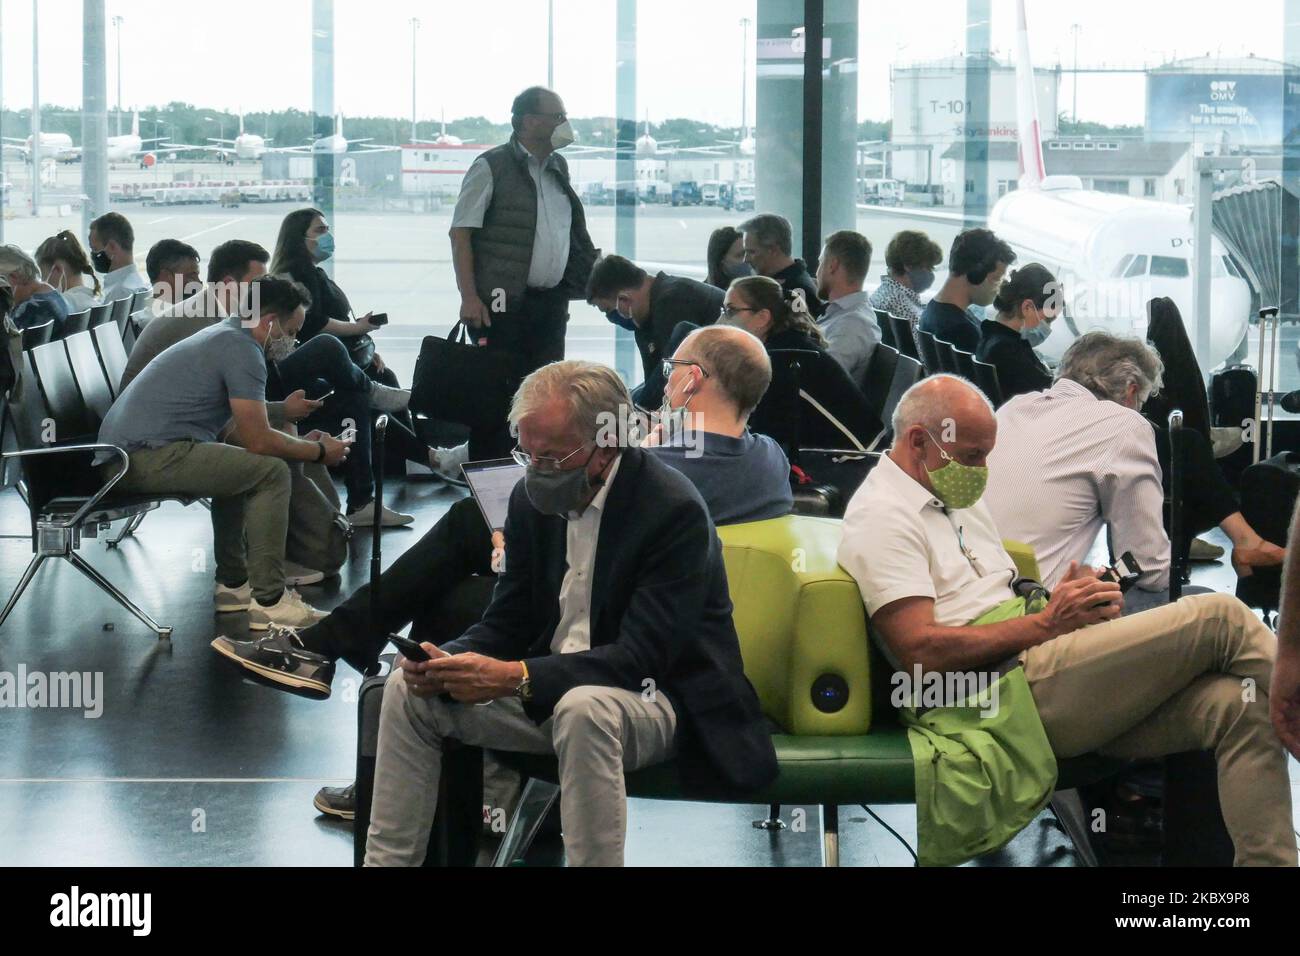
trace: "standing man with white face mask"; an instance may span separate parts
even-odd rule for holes
[[[461,300],[460,317],[482,345],[522,356],[521,376],[564,357],[569,300],[585,297],[587,279],[598,254],[588,234],[582,203],[571,185],[567,164],[557,151],[575,141],[561,97],[545,87],[529,87],[512,102],[512,139],[477,158],[465,176],[450,230],[454,267]],[[512,443],[505,421],[505,405],[517,382],[501,390],[500,427],[476,430],[471,438],[471,458],[504,457]],[[485,388],[496,389],[496,383],[485,383]]]

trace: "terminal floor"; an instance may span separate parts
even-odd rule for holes
[[[341,663],[331,699],[322,703],[282,694],[249,682],[208,647],[215,633],[243,634],[243,615],[213,615],[211,600],[211,538],[208,511],[169,504],[146,520],[137,535],[112,552],[100,541],[85,541],[82,554],[161,622],[175,626],[171,643],[161,641],[64,563],[49,561],[0,632],[0,671],[78,671],[103,673],[103,713],[91,720],[78,711],[17,709],[0,712],[0,863],[11,865],[283,865],[348,866],[351,861],[351,826],[318,815],[310,802],[318,786],[350,782],[354,764],[357,674]],[[751,826],[765,808],[631,801],[626,859],[633,865],[818,865],[820,854],[818,807],[782,808],[786,823],[803,823],[772,836]],[[388,504],[418,516],[413,529],[387,531],[383,538],[385,563],[391,562],[463,493],[435,480],[393,481]],[[900,843],[857,806],[840,810],[842,865],[911,865]],[[1077,865],[1077,857],[1046,812],[1003,850],[972,865]],[[331,607],[367,578],[369,536],[357,535],[340,581],[302,591],[316,606]],[[31,556],[26,538],[0,538],[0,588],[6,596]],[[27,513],[16,493],[0,493],[0,534],[25,534]],[[916,838],[912,806],[872,808],[914,847]],[[1198,568],[1196,583],[1229,588],[1231,571],[1221,565]]]

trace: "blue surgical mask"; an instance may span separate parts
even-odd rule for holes
[[[727,278],[734,279],[742,278],[754,275],[754,269],[750,264],[742,260],[737,263],[732,263],[725,260],[722,264],[722,272]]]
[[[335,241],[332,233],[325,233],[315,239],[315,243],[314,260],[319,263],[326,261],[334,255],[335,249]]]
[[[1022,339],[1028,342],[1032,347],[1036,348],[1042,345],[1050,337],[1052,329],[1048,322],[1043,322],[1032,328],[1023,328],[1021,334]]]

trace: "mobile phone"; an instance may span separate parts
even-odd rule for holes
[[[387,313],[377,313],[371,315],[369,319],[370,324],[374,326],[382,326],[388,324],[389,318]]]
[[[330,389],[323,394],[316,396],[308,396],[310,401],[322,402],[335,394],[335,389]]]
[[[418,643],[411,639],[397,634],[389,634],[389,641],[409,660],[413,662],[424,662],[432,659],[428,652]]]
[[[1133,556],[1131,552],[1125,552],[1115,564],[1104,571],[1099,577],[1103,580],[1119,584],[1122,593],[1126,593],[1132,587],[1143,572],[1141,567]]]

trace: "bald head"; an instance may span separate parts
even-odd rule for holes
[[[718,390],[722,399],[734,406],[740,418],[745,419],[760,402],[770,383],[772,375],[770,359],[763,344],[756,336],[737,326],[716,325],[699,329],[688,335],[674,354],[674,358],[697,363]]]
[[[923,485],[933,491],[927,472],[938,470],[950,459],[972,466],[983,466],[996,443],[997,421],[991,405],[983,393],[966,380],[954,375],[941,374],[926,378],[909,389],[900,400],[893,417],[894,443],[890,453],[896,464]]]

